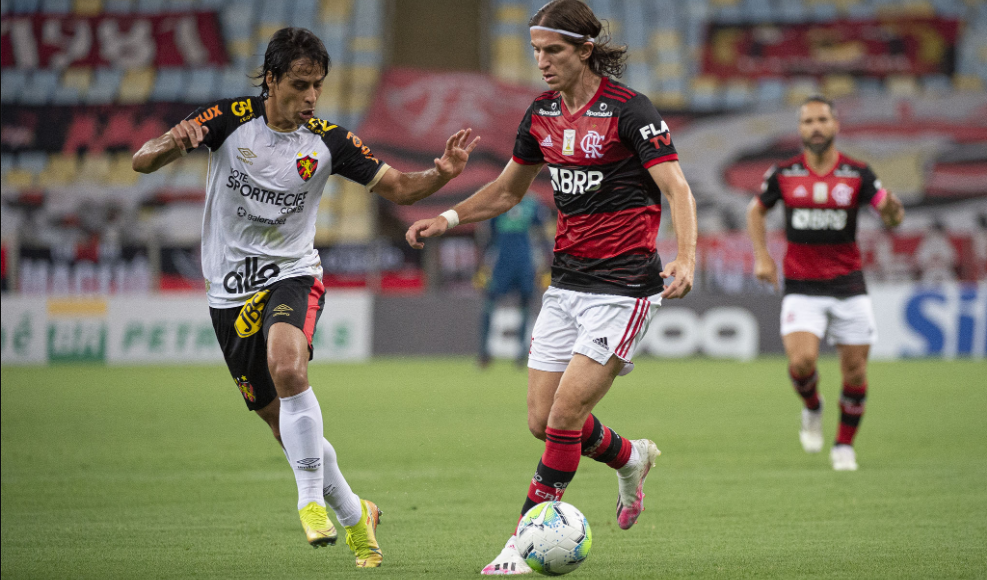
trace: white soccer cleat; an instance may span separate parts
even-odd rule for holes
[[[630,529],[644,510],[643,503],[644,496],[643,487],[646,478],[651,468],[655,466],[656,460],[660,453],[653,441],[646,439],[632,440],[631,443],[636,449],[640,458],[638,463],[628,469],[628,473],[622,473],[624,468],[618,469],[618,478],[619,492],[616,510],[619,528],[626,530]]]
[[[834,470],[839,471],[856,471],[858,467],[854,448],[851,445],[839,444],[832,447],[830,455],[832,465]]]
[[[817,453],[821,451],[824,445],[822,422],[822,406],[821,403],[819,409],[813,411],[803,407],[801,417],[801,428],[799,434],[799,438],[804,451],[808,453]]]
[[[527,564],[518,551],[515,544],[516,540],[516,536],[512,535],[499,555],[492,562],[482,569],[481,575],[513,575],[528,574],[533,572],[532,568]]]

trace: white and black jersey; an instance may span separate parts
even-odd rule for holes
[[[196,110],[187,119],[210,129],[202,142],[210,151],[202,241],[202,264],[210,308],[227,308],[241,305],[254,293],[275,281],[296,276],[322,277],[320,256],[313,246],[316,227],[316,214],[324,188],[330,175],[339,174],[370,189],[380,180],[388,166],[375,158],[369,148],[355,135],[343,128],[323,120],[313,119],[293,132],[280,132],[268,127],[263,99],[258,96],[222,100]]]

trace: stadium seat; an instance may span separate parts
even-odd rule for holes
[[[69,14],[72,10],[72,0],[44,0],[42,3],[41,12],[45,14]]]
[[[839,11],[836,5],[830,2],[815,2],[811,4],[810,13],[811,19],[818,22],[829,22],[835,20],[839,17]]]
[[[4,69],[0,74],[0,103],[7,104],[16,102],[19,98],[21,92],[27,83],[27,74],[24,70],[12,69]]]
[[[292,11],[288,14],[288,25],[296,27],[312,28],[313,24],[317,22],[318,10],[318,5],[317,0],[296,0],[296,4]]]
[[[200,69],[193,69],[189,75],[188,80],[183,92],[179,96],[182,101],[190,104],[201,105],[212,101],[215,97],[214,89],[219,74],[216,69],[208,68],[202,68]]]
[[[856,92],[856,84],[854,79],[851,75],[843,74],[829,75],[823,78],[821,88],[823,95],[831,99],[836,99],[851,95]]]
[[[111,166],[111,159],[109,154],[87,154],[82,156],[82,160],[78,168],[77,181],[81,183],[96,184],[106,184]]]
[[[2,180],[3,186],[9,188],[14,191],[19,191],[36,186],[36,175],[23,169],[14,167],[4,174]]]
[[[701,76],[693,79],[692,83],[690,99],[690,105],[697,110],[702,111],[710,111],[718,109],[722,106],[722,97],[719,86],[719,81],[714,77],[705,77]]]
[[[208,156],[201,154],[191,155],[175,163],[176,167],[171,179],[170,184],[173,189],[180,190],[190,190],[203,188],[205,185],[205,177],[207,170]]]
[[[938,74],[936,75],[927,75],[921,78],[921,83],[923,92],[928,95],[940,95],[951,92],[953,88],[952,79],[947,75]]]
[[[880,96],[884,94],[884,89],[882,80],[874,77],[861,77],[856,79],[858,91],[858,95],[863,96]]]
[[[885,81],[885,88],[889,96],[900,97],[913,97],[919,95],[919,85],[915,77],[910,75],[891,75]]]
[[[106,179],[108,185],[116,186],[133,187],[137,185],[141,174],[132,170],[132,156],[129,151],[110,155],[111,160]]]
[[[792,23],[802,23],[809,20],[809,13],[800,0],[780,0],[777,15],[777,19],[783,22]]]
[[[7,0],[0,0],[0,16],[6,16],[10,11],[10,2]]]
[[[12,170],[14,166],[14,160],[12,155],[6,154],[0,154],[0,175],[5,176],[8,172]]]
[[[28,75],[27,82],[20,93],[18,103],[25,105],[36,105],[48,103],[58,84],[58,72],[51,70],[34,70]]]
[[[138,0],[135,12],[148,14],[155,13],[160,13],[165,11],[165,0]]]
[[[88,104],[109,104],[113,103],[119,92],[120,86],[123,76],[122,69],[103,68],[96,70],[91,86],[85,96],[85,102]]]
[[[764,109],[771,109],[780,105],[784,99],[786,88],[785,81],[775,78],[766,78],[759,81],[756,93],[756,103],[759,108]]]
[[[979,76],[971,75],[957,75],[954,80],[955,90],[966,93],[981,93],[987,89],[987,80]]]
[[[49,160],[47,153],[36,151],[30,151],[17,154],[15,164],[15,168],[33,174],[37,174],[43,171],[48,166]]]
[[[754,95],[750,83],[745,80],[733,80],[728,83],[724,93],[724,100],[723,104],[725,108],[733,110],[743,109],[748,107],[753,103]]]
[[[155,68],[145,68],[143,69],[134,69],[126,71],[121,82],[119,95],[117,100],[121,104],[138,104],[147,102],[153,89],[156,76]]]
[[[55,105],[64,106],[77,105],[80,101],[80,92],[78,88],[73,86],[68,86],[64,84],[56,86],[51,96],[51,104]]]
[[[322,21],[326,22],[345,23],[349,21],[353,6],[353,0],[321,0],[319,13]]]
[[[126,14],[131,13],[134,7],[134,4],[132,0],[103,0],[102,12],[113,14]],[[76,2],[76,11],[78,11],[78,2]]]
[[[253,80],[249,78],[246,72],[243,68],[233,67],[228,67],[222,73],[217,90],[224,92],[226,97],[239,96],[243,96],[259,94],[259,90],[253,86]]]
[[[745,15],[750,22],[771,22],[774,18],[774,9],[768,0],[745,0],[744,5],[744,9]]]
[[[78,174],[78,169],[79,165],[77,156],[73,154],[66,155],[60,154],[51,156],[48,166],[38,174],[37,181],[38,185],[42,187],[48,187],[66,185],[75,182]]]
[[[808,77],[799,77],[790,81],[786,97],[787,104],[791,106],[800,105],[807,97],[818,94],[820,90],[818,81],[814,78]]]
[[[150,96],[150,101],[161,102],[165,102],[177,100],[186,82],[186,78],[184,69],[176,68],[159,68],[153,89]]]
[[[12,12],[22,14],[37,13],[40,7],[40,0],[13,0]]]

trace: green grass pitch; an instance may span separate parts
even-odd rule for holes
[[[327,433],[355,492],[377,502],[385,512],[378,534],[386,557],[380,570],[356,570],[346,545],[314,551],[305,542],[295,508],[295,489],[289,468],[264,423],[245,410],[233,381],[222,367],[114,368],[83,366],[2,369],[2,578],[472,578],[500,549],[512,529],[543,445],[526,432],[525,374],[504,362],[481,373],[466,359],[387,359],[359,365],[312,366],[311,377],[321,403]],[[826,454],[803,454],[797,440],[799,404],[788,383],[783,358],[767,358],[750,363],[641,360],[633,374],[620,379],[596,411],[601,420],[629,438],[654,438],[663,454],[647,485],[646,511],[632,531],[620,531],[615,522],[616,479],[611,469],[584,459],[565,499],[585,512],[594,532],[592,553],[574,578],[987,578],[987,366],[982,362],[911,361],[871,364],[868,408],[857,443],[860,472],[835,473]],[[827,357],[820,364],[827,439],[835,434],[839,380],[836,361]]]

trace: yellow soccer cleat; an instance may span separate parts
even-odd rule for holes
[[[306,534],[309,544],[316,548],[332,545],[335,545],[337,538],[337,532],[335,528],[328,518],[326,508],[315,502],[311,502],[299,511],[300,519]]]
[[[360,522],[352,526],[347,526],[346,542],[356,557],[356,566],[361,568],[380,567],[383,558],[381,549],[377,541],[375,532],[382,513],[374,503],[366,500],[361,500],[362,510]]]

